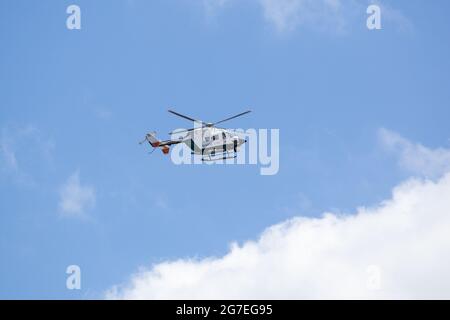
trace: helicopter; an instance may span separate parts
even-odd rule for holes
[[[147,133],[144,140],[139,143],[141,144],[147,141],[153,148],[153,151],[158,148],[166,155],[169,154],[171,146],[176,144],[183,143],[191,149],[191,155],[202,155],[202,161],[212,161],[236,158],[239,147],[248,141],[240,137],[234,132],[227,129],[216,127],[217,125],[244,115],[250,113],[251,109],[246,111],[219,121],[213,122],[204,122],[169,109],[168,112],[184,119],[194,122],[194,128],[183,130],[173,131],[168,134],[172,136],[179,134],[185,134],[177,139],[159,140],[156,136],[156,132],[151,132]]]

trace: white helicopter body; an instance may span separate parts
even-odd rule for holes
[[[172,137],[182,133],[187,133],[186,135],[177,137],[179,138],[161,141],[156,138],[156,132],[149,132],[141,143],[148,141],[153,148],[160,148],[164,154],[168,154],[170,150],[170,146],[176,144],[183,143],[191,149],[192,154],[201,155],[203,161],[210,161],[222,159],[234,158],[239,150],[240,146],[244,144],[246,140],[240,137],[234,132],[230,130],[215,127],[216,124],[224,122],[251,112],[247,111],[229,118],[213,123],[205,123],[183,115],[169,109],[169,112],[186,119],[195,122],[195,127],[191,129],[171,132]]]

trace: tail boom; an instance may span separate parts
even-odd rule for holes
[[[173,144],[177,144],[181,142],[181,141],[174,140],[170,140],[160,141],[160,140],[156,138],[156,132],[151,132],[147,134],[146,133],[145,140],[142,142],[148,141],[149,144],[154,148],[160,148],[163,154],[165,155],[169,154],[170,150],[170,146]]]

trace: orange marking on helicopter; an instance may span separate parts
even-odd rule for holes
[[[165,146],[161,148],[163,149],[162,150],[163,154],[168,154],[170,149],[169,147]]]

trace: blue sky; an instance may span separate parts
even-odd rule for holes
[[[387,13],[381,30],[369,31],[366,27],[366,1],[347,2],[336,14],[327,13],[321,18],[298,21],[291,17],[284,29],[275,23],[261,1],[87,1],[10,1],[0,2],[0,130],[2,147],[0,157],[0,298],[99,298],[111,286],[126,281],[139,267],[177,258],[220,256],[228,251],[230,243],[254,239],[267,227],[296,216],[320,217],[324,211],[351,212],[358,206],[375,204],[390,196],[392,188],[409,175],[379,143],[378,130],[385,128],[432,148],[449,147],[450,60],[448,1],[381,1]],[[280,170],[276,176],[260,176],[258,166],[176,166],[159,152],[148,155],[149,149],[137,144],[148,131],[156,130],[162,139],[173,128],[190,126],[185,121],[167,113],[168,107],[211,122],[251,108],[254,113],[226,124],[233,128],[280,128]],[[73,175],[79,178],[78,185],[91,191],[81,214],[65,215],[60,211],[61,191]],[[82,272],[82,290],[67,290],[65,268],[72,264],[80,265]],[[82,30],[66,29],[66,7],[74,3],[81,7]]]

